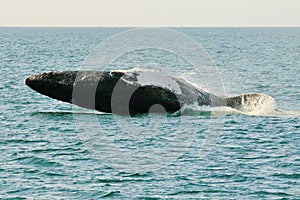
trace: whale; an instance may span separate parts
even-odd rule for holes
[[[245,105],[249,105],[253,109],[266,100],[272,98],[268,95],[253,93],[230,97],[215,95],[182,78],[174,77],[166,75],[159,71],[141,70],[134,70],[130,71],[61,71],[41,73],[29,76],[25,81],[25,84],[35,91],[54,99],[76,105],[84,108],[91,109],[106,113],[113,113],[123,115],[128,115],[145,114],[150,112],[159,113],[176,113],[183,107],[187,105],[192,105],[216,107],[228,107],[240,110],[245,109]]]

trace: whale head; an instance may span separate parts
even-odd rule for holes
[[[36,74],[28,77],[25,81],[25,84],[28,86],[32,89],[42,94],[55,99],[66,102],[71,103],[72,99],[73,84],[74,84],[76,78],[77,72],[78,71],[69,71],[67,72],[49,72],[40,74]]]

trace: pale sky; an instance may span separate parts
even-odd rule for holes
[[[101,0],[0,0],[0,26],[129,26],[133,27],[146,26],[160,26],[164,27],[179,26],[195,26],[197,27],[208,26],[300,26],[300,0],[106,0],[108,1]]]

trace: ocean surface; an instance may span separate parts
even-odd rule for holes
[[[97,66],[99,70],[112,69],[150,68],[154,67],[172,75],[182,76],[187,71],[186,79],[207,89],[206,81],[220,80],[225,96],[231,96],[249,93],[264,93],[273,97],[277,105],[276,109],[262,108],[265,112],[251,113],[241,113],[227,108],[187,107],[181,115],[157,115],[153,114],[130,117],[99,113],[54,100],[35,92],[25,85],[24,81],[29,75],[50,71],[78,70],[83,68],[99,44],[115,35],[127,30],[127,28],[0,28],[0,149],[0,199],[98,199],[102,198],[117,199],[300,199],[300,28],[176,28],[172,30],[191,38],[202,46],[203,51],[199,59],[205,60],[208,55],[210,64],[214,66],[213,70],[204,64],[199,68],[192,67],[180,56],[158,49],[140,49],[126,53],[114,60],[109,67]],[[110,45],[115,48],[128,45],[116,40],[118,44]],[[92,58],[101,59],[101,55],[96,53]],[[200,69],[211,69],[204,73]],[[111,51],[105,51],[109,56]]]

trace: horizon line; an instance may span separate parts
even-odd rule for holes
[[[134,26],[120,25],[111,25],[107,26],[97,25],[0,25],[1,28],[26,28],[24,27],[33,28],[300,28],[300,25],[284,26],[269,25],[265,26],[259,25],[243,26],[235,25],[230,26],[228,25],[221,26],[217,25],[207,26],[202,26],[182,25],[173,25],[169,26],[155,25],[147,26],[141,25],[143,26],[138,26],[132,25]]]

